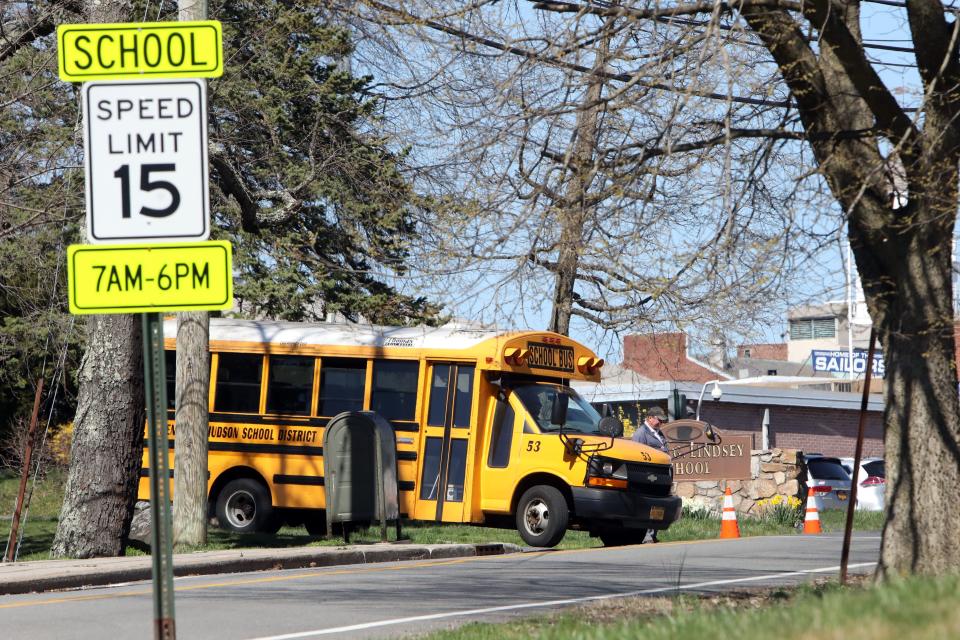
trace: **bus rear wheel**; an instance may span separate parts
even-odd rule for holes
[[[241,533],[261,532],[266,533],[275,533],[279,528],[280,521],[274,512],[269,491],[263,484],[250,478],[239,478],[229,482],[218,495],[216,506],[216,514],[221,527],[230,531]]]
[[[536,547],[552,547],[559,543],[564,536],[569,519],[569,509],[563,494],[553,486],[539,485],[526,490],[518,503],[516,514],[516,526],[521,537],[528,545]]]

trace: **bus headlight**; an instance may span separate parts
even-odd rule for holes
[[[597,457],[592,457],[589,462],[586,483],[587,486],[616,488],[623,489],[627,488],[628,477],[626,464],[621,461],[613,459]]]

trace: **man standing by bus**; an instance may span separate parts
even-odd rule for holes
[[[667,440],[660,428],[661,424],[665,422],[667,417],[662,408],[657,405],[648,409],[643,423],[640,427],[636,429],[632,437],[632,440],[670,454]],[[654,543],[658,543],[657,530],[651,530],[648,534],[644,542],[648,541]]]
[[[660,428],[661,424],[666,421],[666,415],[662,408],[655,406],[647,410],[645,420],[640,427],[636,429],[632,437],[632,440],[659,450],[669,453],[669,447],[665,436]]]

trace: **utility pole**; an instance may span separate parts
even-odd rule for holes
[[[175,547],[204,545],[207,540],[207,505],[209,396],[210,374],[209,341],[209,311],[191,311],[177,313],[175,422],[176,426],[173,519],[173,543]],[[179,21],[206,21],[208,11],[207,0],[179,0]]]

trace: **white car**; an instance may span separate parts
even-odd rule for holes
[[[857,508],[872,511],[883,511],[885,503],[885,466],[883,458],[870,457],[861,459],[860,468],[858,474],[853,474],[853,467],[854,459],[850,457],[845,457],[839,459],[843,467],[858,481],[857,494]]]

